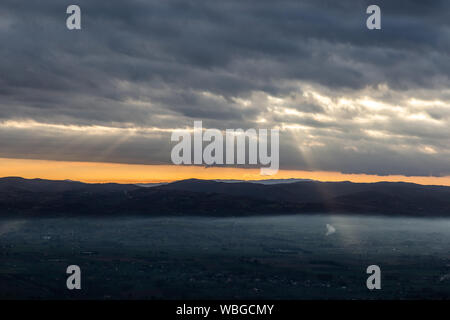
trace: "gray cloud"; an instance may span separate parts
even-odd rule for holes
[[[450,175],[449,141],[450,133],[450,79],[450,22],[447,17],[450,5],[447,1],[377,1],[382,10],[382,31],[369,31],[365,27],[367,1],[270,1],[266,0],[194,1],[78,1],[82,11],[82,31],[68,31],[65,26],[67,3],[49,0],[36,2],[3,0],[0,5],[0,106],[1,157],[15,157],[136,163],[168,163],[170,156],[169,129],[191,126],[196,119],[204,121],[204,126],[218,128],[281,127],[281,168],[333,170],[357,173],[422,175]],[[113,129],[97,135],[75,130],[66,130],[63,126],[100,126]],[[120,140],[120,135],[129,128],[142,128],[146,133],[133,132]],[[31,122],[57,125],[53,127],[37,125],[26,128],[17,124]],[[147,128],[160,128],[164,134],[146,132]]]

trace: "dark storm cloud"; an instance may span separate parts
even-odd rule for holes
[[[194,119],[203,120],[205,126],[223,129],[299,125],[303,131],[283,132],[281,160],[285,167],[303,169],[308,168],[354,172],[449,175],[450,167],[448,156],[449,93],[445,89],[450,85],[450,26],[448,1],[375,1],[382,8],[382,30],[370,31],[365,28],[367,1],[265,1],[230,0],[224,1],[77,1],[82,10],[82,31],[68,31],[65,25],[67,3],[59,1],[31,1],[2,0],[0,8],[0,121],[33,121],[45,124],[113,127],[118,128],[182,128],[192,125]],[[116,139],[115,133],[108,136],[91,136],[63,156],[49,151],[84,136],[76,131],[64,134],[37,126],[26,129],[15,124],[2,126],[2,156],[96,160],[95,150],[109,149],[108,157],[100,160],[135,163],[160,163],[168,160],[168,135],[135,135],[118,148],[108,148]],[[357,99],[364,96],[394,106],[398,111],[372,109]],[[411,94],[429,103],[413,108],[407,102]],[[315,93],[332,100],[333,108],[318,98]],[[350,97],[351,105],[335,102],[341,97]],[[392,141],[403,147],[393,153]],[[306,153],[314,163],[305,160]],[[274,103],[271,97],[283,100]]]

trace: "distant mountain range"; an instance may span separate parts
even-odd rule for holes
[[[256,180],[212,180],[217,182],[234,183],[254,183],[268,185],[273,184],[292,183],[304,181],[313,181],[309,179],[295,179],[292,178],[288,179],[276,179]]]
[[[149,185],[115,184],[89,184],[71,181],[55,181],[36,179],[30,180],[14,177],[0,178],[0,216],[54,216],[77,215],[104,216],[131,215],[146,215],[150,216],[161,215],[172,216],[187,215],[238,216],[272,214],[332,213],[365,214],[378,214],[396,216],[450,216],[450,187],[440,186],[426,186],[408,183],[396,183],[384,182],[374,183],[322,182],[306,180],[269,180],[265,182],[218,181],[189,179],[166,184]]]

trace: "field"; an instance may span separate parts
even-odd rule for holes
[[[197,217],[175,218],[105,218],[5,219],[0,221],[0,299],[450,299],[450,220],[320,215],[240,218],[211,218]],[[66,287],[66,267],[73,264],[79,265],[82,271],[82,289],[69,291]],[[370,291],[366,286],[366,267],[373,264],[379,265],[382,273],[382,289]],[[337,232],[327,235],[326,224],[332,225]]]

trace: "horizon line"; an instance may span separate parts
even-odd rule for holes
[[[25,179],[64,180],[70,180],[88,183],[110,183],[133,184],[158,183],[167,183],[189,179],[214,180],[240,180],[244,181],[259,180],[267,180],[306,179],[324,182],[342,182],[347,181],[356,183],[399,182],[412,183],[423,185],[450,186],[450,176],[437,177],[431,176],[378,175],[372,174],[357,174],[318,170],[292,170],[280,169],[278,173],[272,176],[261,176],[258,168],[212,167],[160,164],[149,165],[141,164],[132,164],[100,162],[48,160],[30,159],[0,158],[0,177],[20,177]]]
[[[27,180],[39,180],[57,182],[72,182],[86,184],[111,184],[128,185],[132,185],[159,184],[168,184],[176,182],[191,180],[208,181],[213,181],[215,182],[228,183],[224,181],[233,181],[247,183],[258,183],[255,181],[286,180],[304,180],[302,181],[297,181],[292,183],[303,182],[309,182],[332,183],[341,183],[345,182],[349,183],[362,184],[390,183],[399,183],[412,184],[424,186],[449,187],[449,185],[428,184],[424,184],[404,181],[393,181],[383,180],[372,182],[356,182],[347,180],[333,181],[325,181],[310,179],[294,178],[272,179],[251,180],[231,179],[207,179],[191,178],[187,178],[176,180],[169,181],[149,182],[127,182],[129,183],[121,182],[102,181],[96,182],[88,182],[76,180],[68,179],[47,179],[35,177],[36,178],[26,178],[19,176],[0,176],[0,180],[5,179],[11,178]]]

